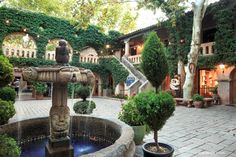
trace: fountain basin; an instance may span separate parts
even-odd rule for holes
[[[135,150],[135,146],[133,140],[133,131],[131,127],[120,121],[115,119],[108,119],[90,116],[80,115],[82,116],[72,116],[71,119],[70,135],[73,137],[87,137],[95,140],[99,140],[109,146],[102,149],[92,153],[81,156],[84,157],[132,157]],[[29,143],[39,138],[44,138],[48,137],[50,133],[49,130],[49,121],[48,117],[44,117],[46,118],[41,118],[31,119],[13,123],[0,126],[0,133],[6,133],[10,136],[16,139],[21,144]]]

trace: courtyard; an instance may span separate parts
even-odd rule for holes
[[[189,108],[181,106],[177,106],[173,116],[168,120],[166,124],[160,132],[159,138],[160,142],[165,142],[170,144],[174,146],[175,150],[174,156],[177,157],[236,157],[236,107],[230,106],[215,105],[208,108],[203,109]],[[22,120],[41,117],[48,117],[49,112],[51,105],[51,100],[28,100],[24,101],[18,101],[14,104],[16,109],[16,113],[13,118],[9,120],[10,123]],[[99,97],[95,97],[91,99],[96,103],[97,107],[92,114],[93,116],[104,117],[111,119],[117,119],[118,114],[121,110],[121,101],[117,99]],[[73,100],[69,98],[68,105],[71,110],[71,115],[76,115],[72,108],[73,104],[77,99]],[[142,153],[141,146],[136,146],[135,157],[142,157]],[[152,133],[145,135],[144,142],[152,141]]]

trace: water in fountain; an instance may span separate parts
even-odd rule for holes
[[[17,113],[21,111],[19,111],[19,107],[18,109],[15,107],[17,118],[18,123],[17,124],[17,141],[19,145],[21,141],[22,132],[21,125],[21,118],[19,113]],[[18,97],[18,101],[22,101],[22,88],[23,80],[22,77],[19,81]]]

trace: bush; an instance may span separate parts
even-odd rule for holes
[[[41,95],[43,95],[46,91],[47,90],[46,85],[45,83],[35,82],[33,85],[36,92],[36,94]]]
[[[151,32],[148,37],[146,41],[145,40],[144,48],[142,52],[141,61],[142,59],[141,66],[141,67],[145,75],[150,82],[156,89],[157,90],[158,88],[162,83],[166,76],[168,72],[168,66],[167,59],[165,55],[165,49],[163,45],[158,37],[155,32]]]
[[[204,97],[198,94],[194,94],[192,98],[193,101],[203,101]]]
[[[6,124],[10,118],[14,116],[15,113],[15,109],[13,103],[10,101],[0,100],[0,125]]]
[[[9,87],[4,87],[0,89],[0,99],[4,100],[9,101],[15,102],[16,94],[15,90],[13,88]]]
[[[158,143],[158,136],[157,132],[163,127],[167,120],[173,113],[175,109],[175,102],[172,96],[169,94],[165,92],[159,92],[158,94],[153,91],[148,91],[150,92],[145,92],[141,93],[136,96],[135,95],[134,101],[136,105],[141,117],[143,118],[145,123],[149,126],[150,129],[154,131],[154,139],[157,151],[158,152],[163,152],[163,149],[161,149]]]
[[[84,85],[80,85],[76,91],[75,92],[76,96],[77,95],[82,99],[84,100],[82,101],[86,101],[86,99],[90,94],[90,88],[89,87]]]
[[[9,60],[5,57],[0,55],[0,87],[3,87],[10,83],[12,81],[14,76],[13,75],[13,68],[12,64],[9,63]]]
[[[16,142],[13,138],[9,137],[8,136],[4,134],[5,135],[0,135],[0,157],[19,157],[21,153],[21,151],[19,147],[17,146]]]
[[[96,104],[92,101],[79,101],[75,103],[73,107],[73,108],[75,112],[75,113],[84,114],[91,114],[93,110],[94,109],[96,108]]]
[[[119,117],[118,118],[122,121],[126,123],[131,126],[135,126],[144,125],[143,117],[141,116],[140,115],[139,111],[137,109],[136,105],[133,100],[134,99],[130,99],[127,103],[122,106],[122,110],[119,114]]]

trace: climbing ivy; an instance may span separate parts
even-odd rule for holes
[[[51,65],[55,64],[55,61],[42,59],[40,58],[22,58],[12,57],[7,58],[9,59],[9,61],[13,66],[18,67],[23,67],[32,66],[36,67],[41,66]]]
[[[0,7],[0,47],[2,47],[3,39],[8,35],[15,32],[25,32],[22,30],[26,29],[26,33],[28,34],[35,40],[37,48],[37,58],[42,58],[46,50],[46,46],[49,40],[54,39],[64,39],[68,41],[74,50],[79,50],[85,46],[89,46],[99,50],[103,48],[105,44],[109,41],[115,41],[118,36],[122,35],[118,32],[114,31],[110,34],[106,35],[102,33],[100,28],[96,26],[89,26],[85,29],[77,29],[68,21],[54,17],[51,17],[41,13],[37,13],[33,12],[19,10],[11,8],[4,7]],[[110,44],[116,44],[115,42],[111,42]]]
[[[117,59],[113,58],[100,58],[99,60],[99,64],[106,69],[109,70],[109,71],[112,75],[112,77],[114,81],[114,85],[116,85],[121,82],[124,82],[127,78],[129,74],[129,73],[120,63]]]

